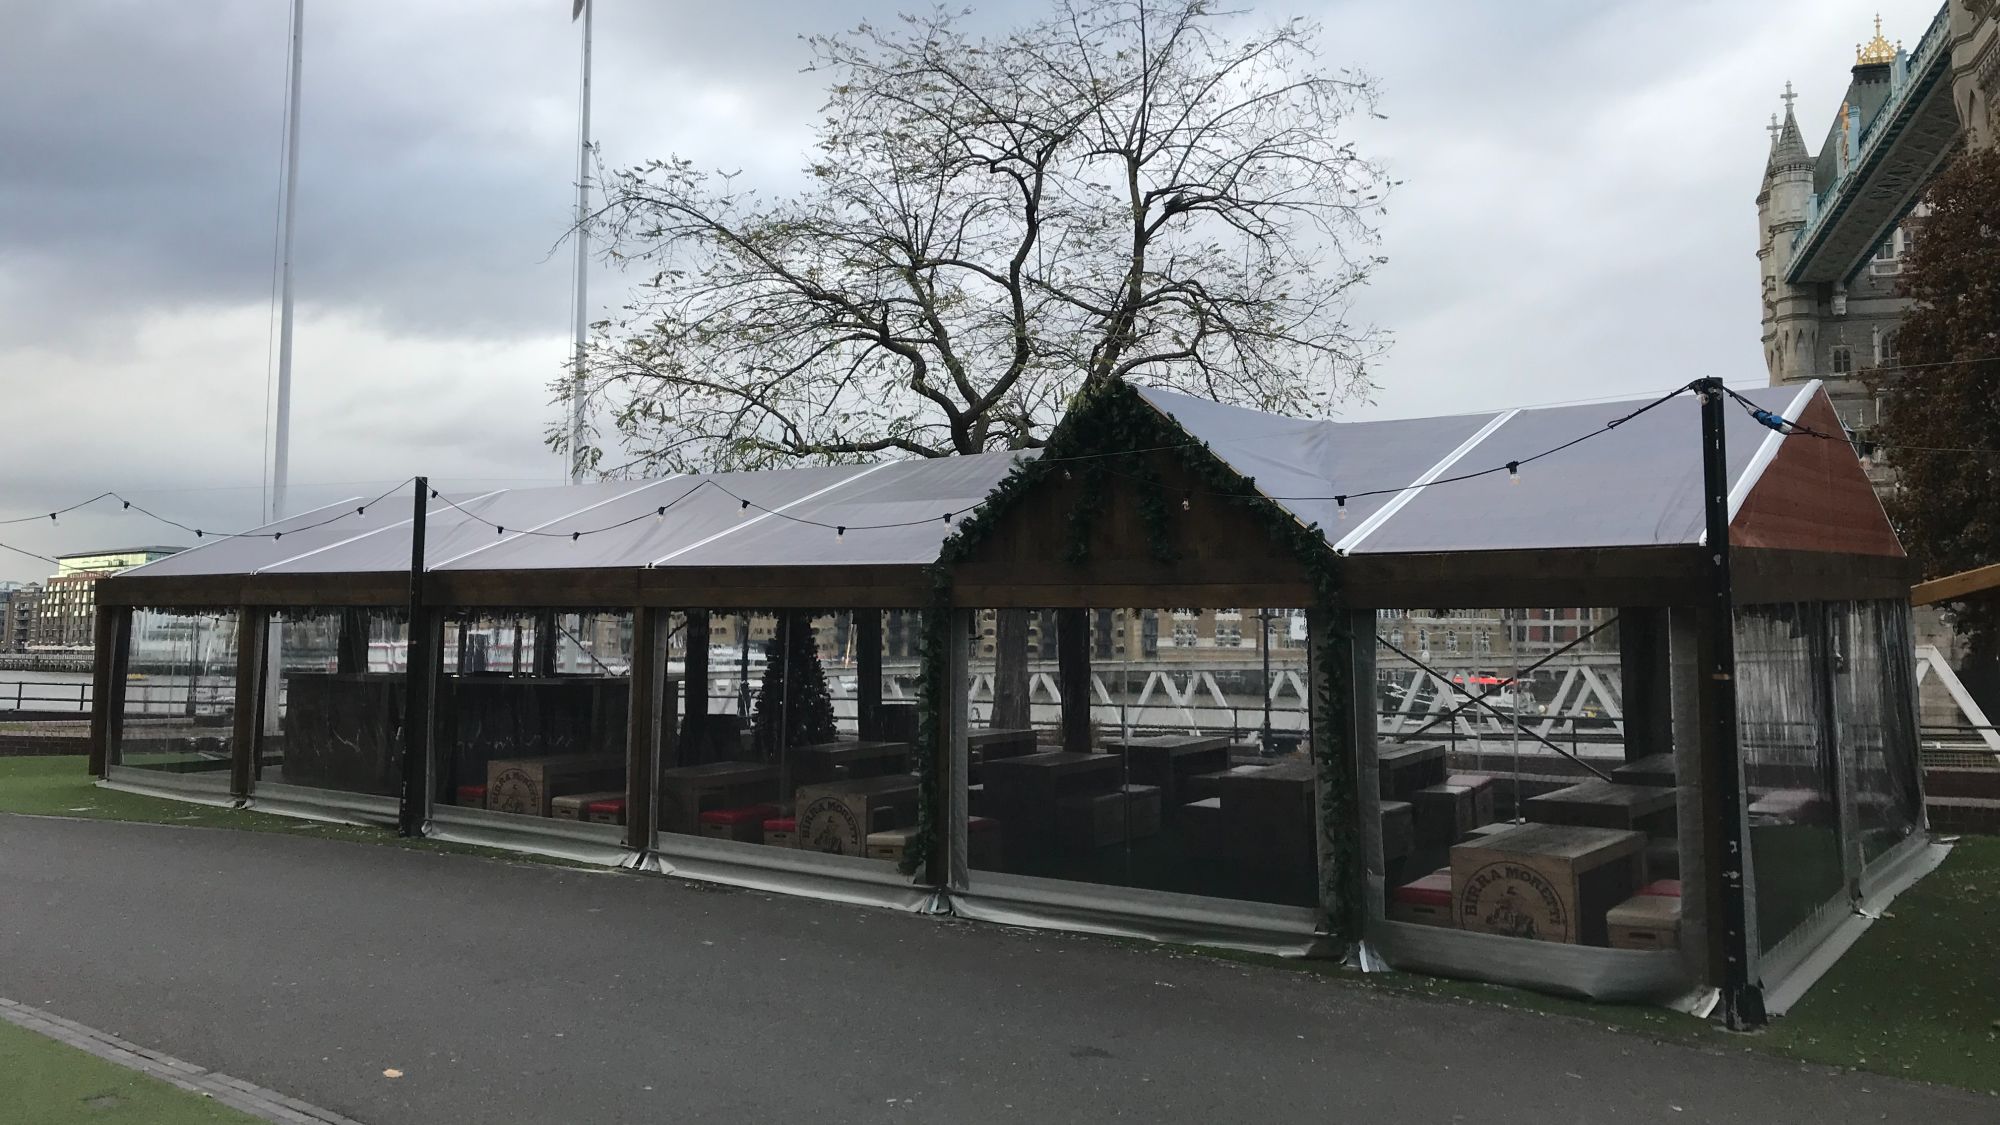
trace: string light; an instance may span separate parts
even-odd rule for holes
[[[836,526],[836,537],[837,541],[844,541],[844,534],[846,529],[844,525]]]
[[[1511,484],[1518,485],[1520,481],[1519,468],[1519,462],[1515,461],[1509,461],[1506,466]]]
[[[1191,510],[1191,494],[1184,494],[1183,498],[1181,502],[1181,507],[1184,512]]]
[[[496,535],[505,535],[505,530],[504,526],[496,524]]]
[[[655,516],[655,521],[656,525],[662,522],[666,508],[663,504],[657,510]]]
[[[361,505],[356,508],[356,513],[357,519],[365,520],[366,505]]]
[[[573,531],[571,535],[571,540],[573,544],[579,541],[582,533],[579,531]]]
[[[1348,518],[1346,506],[1347,497],[1344,495],[1339,495],[1335,497],[1339,520],[1345,522]]]

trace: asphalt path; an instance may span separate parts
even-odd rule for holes
[[[1697,1050],[1574,1020],[1419,998],[1301,973],[1117,942],[928,918],[709,887],[673,880],[256,833],[0,816],[0,994],[376,1125],[726,1121],[1152,1122],[1463,1122],[1491,1125],[1589,1123],[1996,1122],[2000,1101],[1728,1050]]]

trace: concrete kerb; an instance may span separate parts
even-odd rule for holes
[[[89,1053],[98,1058],[135,1070],[197,1095],[208,1097],[262,1120],[290,1125],[362,1125],[353,1119],[258,1086],[238,1078],[160,1053],[42,1010],[0,996],[0,1019]]]

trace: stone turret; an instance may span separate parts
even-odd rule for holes
[[[1814,302],[1810,293],[1787,285],[1784,278],[1791,261],[1796,235],[1806,224],[1814,186],[1814,158],[1805,145],[1791,105],[1795,97],[1788,81],[1783,99],[1786,104],[1782,123],[1773,122],[1770,153],[1757,200],[1760,233],[1759,250],[1763,296],[1763,339],[1767,365],[1773,383],[1811,372],[1815,346]]]

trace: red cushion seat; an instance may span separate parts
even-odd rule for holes
[[[1639,891],[1639,895],[1646,896],[1672,897],[1677,898],[1682,896],[1681,883],[1679,879],[1661,879],[1648,884]]]
[[[1451,874],[1448,869],[1442,869],[1410,883],[1396,888],[1391,892],[1391,898],[1397,901],[1412,904],[1448,906],[1452,901]]]
[[[777,817],[764,820],[762,826],[766,832],[791,832],[796,830],[796,817]]]
[[[699,820],[701,824],[733,827],[753,823],[761,825],[766,819],[774,816],[779,810],[769,803],[734,808],[709,810],[699,814]]]
[[[625,797],[619,797],[589,802],[585,807],[585,815],[600,814],[617,815],[622,816],[625,810],[626,801]]]
[[[459,785],[456,791],[458,804],[463,805],[474,803],[484,803],[486,795],[487,786],[483,784]]]

